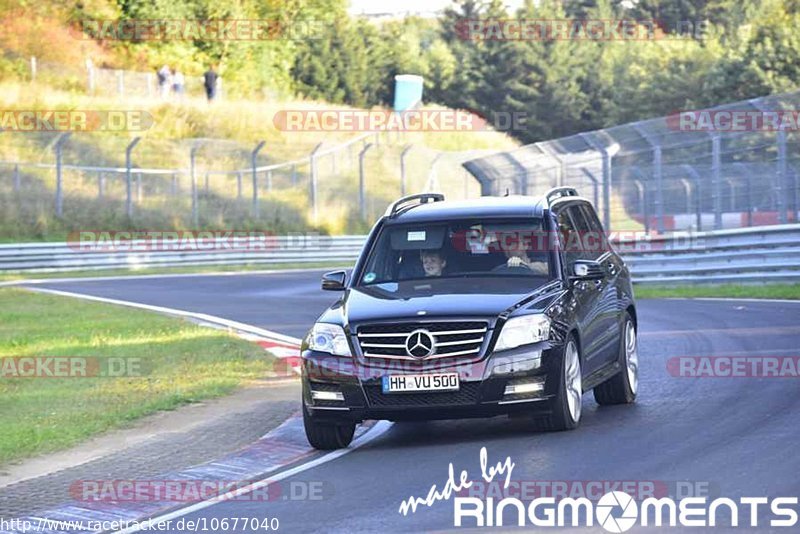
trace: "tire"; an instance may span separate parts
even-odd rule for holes
[[[303,405],[303,419],[306,436],[310,445],[316,449],[321,450],[333,450],[348,447],[352,440],[355,430],[355,423],[323,423],[315,421],[308,412],[304,402]]]
[[[601,405],[631,404],[635,402],[638,390],[638,374],[639,370],[638,355],[638,344],[635,325],[627,312],[624,317],[622,333],[620,337],[619,360],[623,367],[620,372],[605,382],[595,387],[593,391],[596,402]]]
[[[551,413],[537,422],[537,426],[540,430],[551,431],[573,430],[579,426],[581,417],[582,383],[581,354],[574,336],[570,336],[565,344],[558,367],[559,384],[557,394],[551,401]]]

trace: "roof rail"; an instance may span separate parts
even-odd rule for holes
[[[549,206],[553,201],[563,197],[579,196],[577,190],[571,187],[557,187],[551,189],[544,194],[545,203]]]
[[[444,201],[445,198],[443,194],[437,193],[422,193],[406,196],[401,198],[390,205],[385,212],[385,216],[392,217],[405,208],[412,208],[412,207],[430,202],[435,202]],[[406,205],[414,201],[420,201],[416,204],[411,206]]]

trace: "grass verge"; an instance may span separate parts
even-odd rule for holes
[[[736,298],[790,299],[795,300],[800,299],[800,283],[793,284],[736,285],[732,284],[663,287],[653,286],[655,287],[635,286],[635,295],[637,299],[660,298],[668,298],[672,297],[685,298],[711,297]]]
[[[161,410],[170,410],[186,404],[227,394],[245,382],[263,377],[271,369],[273,359],[256,345],[236,338],[228,333],[198,326],[188,322],[143,311],[49,295],[37,294],[18,289],[0,288],[0,388],[3,409],[0,413],[0,465],[27,457],[66,448],[97,434],[124,426],[137,419]],[[117,377],[104,376],[63,378],[12,377],[8,359],[33,356],[114,359],[138,366],[137,374]]]

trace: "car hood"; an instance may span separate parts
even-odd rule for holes
[[[320,320],[355,324],[365,322],[397,319],[402,320],[440,317],[495,317],[519,303],[548,283],[546,278],[512,278],[489,277],[478,279],[430,279],[380,284],[348,289],[342,300],[336,303],[322,316]]]

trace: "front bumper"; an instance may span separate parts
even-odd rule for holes
[[[355,358],[344,358],[307,350],[302,353],[302,372],[303,400],[311,417],[321,420],[360,422],[367,419],[406,420],[452,419],[522,414],[548,414],[551,403],[547,402],[557,393],[558,381],[556,357],[561,352],[547,341],[536,344],[485,356],[480,361],[468,363],[453,362],[435,365],[431,362],[402,362],[367,364]],[[458,372],[460,385],[458,391],[399,393],[384,394],[380,388],[383,375]],[[508,385],[543,383],[543,390],[517,394],[509,392]],[[312,395],[312,391],[329,393],[324,395]]]

